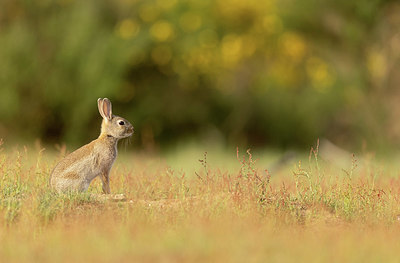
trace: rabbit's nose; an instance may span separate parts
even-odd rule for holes
[[[128,128],[128,132],[133,133],[134,133],[134,127],[132,126]]]

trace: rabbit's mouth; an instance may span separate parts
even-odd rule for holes
[[[126,138],[132,136],[134,132],[134,128],[132,126],[127,128],[126,127],[125,133],[122,137],[122,138]]]
[[[127,131],[129,135],[127,136],[129,136],[133,135],[134,131],[134,127],[132,126],[128,128],[127,127]]]

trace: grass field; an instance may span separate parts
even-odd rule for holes
[[[398,177],[399,167],[389,161],[378,161],[365,156],[352,158],[348,167],[339,167],[320,159],[317,149],[300,156],[269,175],[265,169],[278,158],[276,154],[259,154],[243,151],[224,154],[212,150],[205,154],[206,149],[189,150],[163,155],[150,155],[121,151],[111,174],[111,188],[113,193],[122,193],[127,197],[125,201],[106,200],[100,196],[101,188],[99,180],[94,181],[86,194],[55,195],[48,188],[49,173],[57,161],[66,153],[62,150],[55,152],[32,148],[18,147],[14,149],[2,149],[0,153],[0,262],[7,262],[247,262],[398,262],[400,255],[400,181]]]

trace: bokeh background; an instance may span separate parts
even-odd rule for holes
[[[400,146],[400,5],[399,1],[369,0],[350,1],[346,0],[246,0],[52,0],[0,0],[0,137],[12,141],[31,141],[38,139],[48,144],[64,142],[78,146],[98,136],[100,121],[96,101],[98,97],[109,97],[113,103],[115,114],[125,117],[133,123],[137,132],[132,147],[151,150],[162,148],[187,140],[205,143],[251,147],[270,147],[285,148],[308,147],[319,138],[326,138],[343,147],[355,149],[388,149]]]

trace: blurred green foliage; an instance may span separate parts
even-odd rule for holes
[[[100,121],[95,99],[108,96],[114,104],[114,113],[130,119],[137,131],[135,146],[151,148],[163,143],[170,143],[194,136],[201,142],[207,141],[238,145],[259,146],[270,145],[291,147],[309,145],[319,137],[326,137],[337,142],[360,146],[364,141],[373,146],[400,143],[400,126],[397,122],[400,94],[395,88],[399,85],[400,29],[400,4],[395,1],[373,0],[348,1],[342,0],[286,0],[282,1],[264,0],[91,0],[84,1],[67,0],[0,0],[0,137],[39,138],[50,143],[64,141],[71,143],[86,142],[98,133]]]

